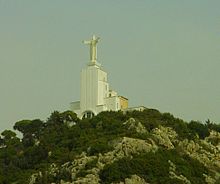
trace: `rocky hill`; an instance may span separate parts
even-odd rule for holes
[[[196,121],[186,122],[180,119],[174,117],[168,113],[162,113],[153,109],[147,109],[142,112],[136,111],[124,113],[120,112],[103,112],[91,119],[87,119],[79,120],[74,113],[67,111],[62,113],[56,112],[52,113],[46,122],[39,120],[25,120],[15,123],[14,129],[23,133],[22,141],[16,137],[15,133],[9,130],[3,131],[0,141],[0,162],[2,166],[0,169],[0,183],[12,183],[45,184],[50,183],[73,184],[96,184],[100,183],[121,184],[143,184],[150,183],[154,184],[158,183],[169,184],[193,184],[195,183],[220,184],[220,126],[207,120],[204,124]]]

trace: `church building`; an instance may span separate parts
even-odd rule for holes
[[[90,49],[90,60],[87,64],[85,68],[83,68],[81,72],[80,91],[80,101],[72,102],[71,105],[71,110],[75,112],[79,118],[90,118],[99,113],[103,111],[115,111],[124,110],[128,108],[128,99],[124,97],[119,95],[116,91],[111,90],[107,79],[107,74],[100,65],[97,61],[97,44],[100,38],[93,35],[92,39],[88,41],[84,41],[84,43],[89,45]]]

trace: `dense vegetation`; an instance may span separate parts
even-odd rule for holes
[[[39,170],[43,172],[43,179],[38,183],[44,183],[55,182],[61,179],[65,179],[71,176],[66,173],[61,174],[55,178],[51,178],[44,173],[52,163],[60,165],[73,159],[78,155],[84,151],[89,155],[95,155],[107,152],[113,149],[111,142],[120,137],[126,136],[136,138],[141,136],[142,140],[149,135],[140,135],[127,129],[123,123],[131,117],[141,122],[149,132],[160,125],[171,127],[178,133],[179,139],[194,139],[198,138],[203,139],[208,136],[211,129],[220,132],[220,125],[215,124],[207,120],[204,124],[194,121],[187,123],[180,119],[174,117],[168,113],[162,113],[153,109],[147,109],[142,112],[136,111],[124,113],[120,112],[103,112],[99,114],[91,119],[87,119],[79,120],[74,112],[68,111],[61,113],[54,111],[45,123],[39,119],[31,120],[23,120],[15,123],[14,129],[19,131],[24,135],[20,140],[12,130],[6,130],[1,133],[0,142],[0,184],[5,184],[14,183],[23,184],[28,183],[28,179],[31,174]],[[155,183],[178,183],[168,179],[167,160],[170,160],[178,164],[177,170],[189,178],[195,183],[203,183],[200,180],[202,173],[206,173],[207,169],[198,162],[180,154],[177,150],[169,151],[160,149],[157,153],[149,153],[138,155],[132,158],[124,158],[111,165],[106,166],[100,174],[103,183],[107,183],[120,181],[126,177],[136,173],[145,178],[150,182]],[[91,165],[96,163],[90,163]]]
[[[168,169],[170,166],[167,160],[170,160],[178,165],[177,170],[178,174],[182,174],[187,177],[191,181],[196,184],[200,184],[204,183],[202,173],[208,173],[207,169],[203,165],[197,161],[192,159],[187,156],[182,157],[176,150],[164,150],[160,149],[155,153],[151,152],[134,156],[133,158],[126,157],[117,161],[110,165],[107,165],[103,170],[100,175],[103,182],[104,183],[119,182],[126,178],[130,177],[132,174],[136,174],[140,176],[150,183],[174,184],[183,183],[175,179],[171,179],[169,176],[169,171]]]

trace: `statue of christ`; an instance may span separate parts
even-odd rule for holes
[[[92,39],[88,41],[83,41],[84,44],[88,44],[90,47],[90,58],[91,62],[94,62],[94,64],[97,60],[97,45],[98,41],[100,38],[95,36],[94,34],[92,38]]]

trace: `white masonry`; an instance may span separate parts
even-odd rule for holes
[[[116,92],[109,89],[109,84],[107,81],[107,73],[103,70],[101,66],[97,61],[97,45],[99,38],[93,36],[91,40],[89,41],[84,41],[84,43],[89,45],[90,47],[90,60],[86,67],[82,69],[81,73],[80,96],[80,101],[72,102],[71,105],[71,110],[75,112],[77,114],[79,118],[90,118],[95,115],[103,111],[117,111],[128,107],[124,107],[124,102],[128,103],[126,98],[122,97],[123,96],[118,96]]]

